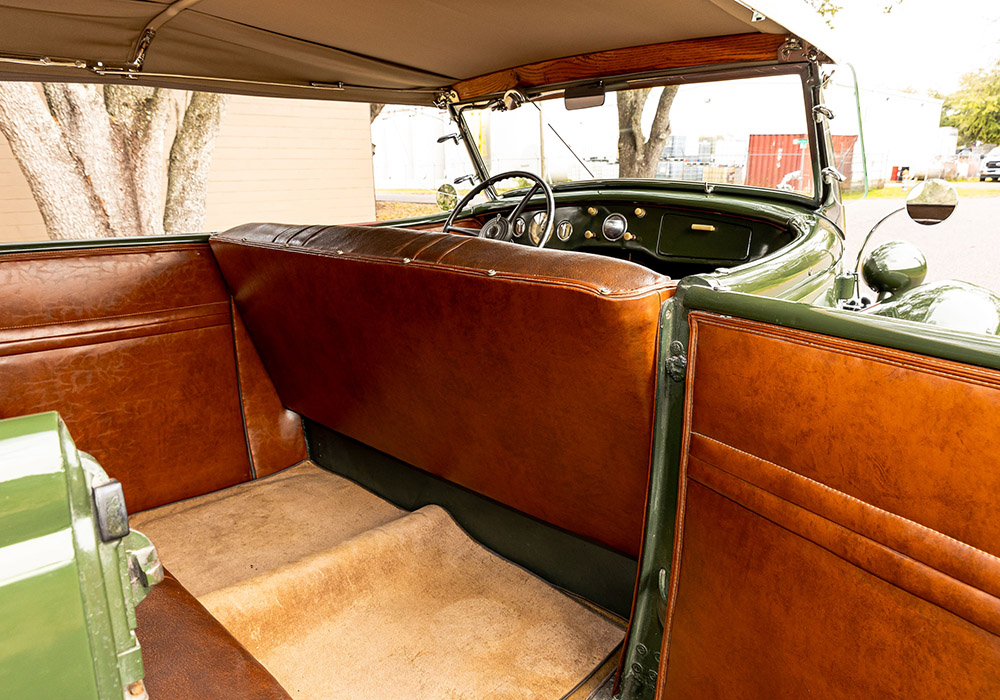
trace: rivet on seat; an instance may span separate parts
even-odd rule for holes
[[[489,269],[486,273],[490,276],[495,276],[497,273],[495,269]]]
[[[336,251],[338,255],[343,255],[344,253],[344,251],[342,250],[338,250]]]
[[[407,257],[404,257],[403,259],[403,263],[405,264],[409,264],[411,261],[411,259]]]
[[[601,295],[606,295],[610,294],[610,290],[607,288],[602,287],[598,290]]]

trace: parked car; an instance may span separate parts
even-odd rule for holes
[[[995,182],[1000,180],[1000,147],[993,149],[983,157],[982,164],[980,170],[980,182],[991,179]]]
[[[249,223],[215,234],[8,244],[0,257],[0,697],[100,700],[351,698],[994,698],[1000,691],[1000,338],[953,327],[970,310],[954,289],[927,287],[913,251],[893,244],[845,266],[841,184],[823,92],[829,58],[793,20],[777,20],[739,0],[514,3],[510,5],[252,1],[0,0],[0,76],[5,80],[75,81],[413,105],[439,109],[458,129],[440,148],[464,144],[475,172],[470,192],[440,191],[448,213],[379,225]],[[659,169],[665,114],[677,130],[703,128],[696,153],[677,143],[664,179],[610,176],[561,182],[517,167],[489,170],[493,158],[538,160],[564,147],[582,169],[610,148],[625,175]],[[920,224],[943,220],[955,206],[953,189],[927,182],[903,207]],[[520,150],[478,143],[473,118],[510,126]],[[36,146],[61,152],[42,120]],[[720,104],[733,138],[706,131],[718,118]],[[987,319],[992,298],[986,290],[972,315]],[[878,297],[863,298],[862,274]]]

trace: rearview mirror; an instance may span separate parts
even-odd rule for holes
[[[605,90],[603,80],[598,82],[584,85],[567,88],[564,92],[564,106],[566,110],[572,110],[583,109],[592,107],[601,106],[605,103]]]
[[[906,207],[907,214],[917,223],[925,225],[931,225],[939,223],[950,217],[958,203],[958,196],[955,187],[950,183],[940,179],[924,180],[911,189],[907,196]]]

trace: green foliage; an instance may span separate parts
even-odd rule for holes
[[[837,4],[832,0],[804,0],[823,17],[828,26],[833,27],[833,21],[836,14],[844,8]]]
[[[959,141],[961,145],[990,144],[1000,143],[1000,61],[990,68],[976,71],[963,75],[959,90],[944,98],[942,126],[955,126],[959,131]]]
[[[843,6],[838,4],[833,0],[803,0],[825,19],[826,24],[832,28],[834,25],[834,19],[838,12],[843,9]],[[903,0],[884,0],[882,7],[885,14],[890,14],[895,7],[902,4]]]

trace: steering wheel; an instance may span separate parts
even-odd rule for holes
[[[540,189],[544,193],[546,201],[546,221],[542,235],[538,237],[537,247],[543,248],[550,238],[554,227],[555,210],[553,193],[550,186],[540,177],[532,173],[524,171],[507,171],[491,176],[476,186],[459,201],[447,219],[442,229],[443,233],[458,232],[496,240],[511,241],[514,222],[521,213],[532,196]],[[512,178],[521,178],[531,180],[534,184],[506,218],[499,214],[488,222],[480,229],[475,229],[455,226],[454,221],[458,213],[465,208],[472,199],[484,190],[498,182]]]

